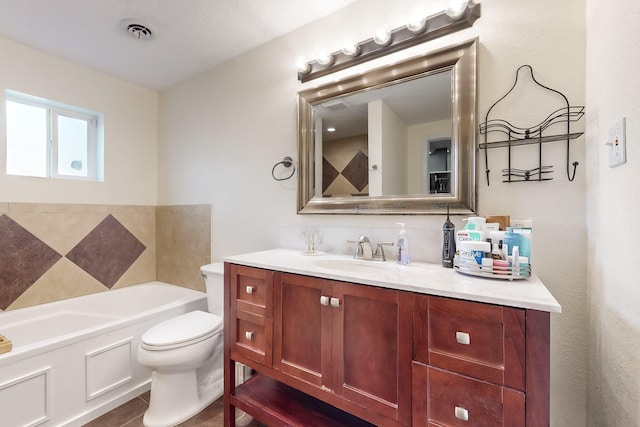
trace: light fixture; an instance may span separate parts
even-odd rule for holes
[[[357,56],[359,53],[360,49],[358,45],[352,40],[346,40],[343,45],[342,49],[341,50],[344,55],[351,57]]]
[[[426,26],[426,18],[424,17],[412,17],[407,24],[407,29],[411,31],[412,33],[417,34],[425,30]]]
[[[300,56],[296,58],[295,65],[298,72],[298,73],[305,74],[310,72],[311,68],[306,57]]]
[[[326,130],[329,132],[335,132],[336,130],[336,128],[334,127],[328,127]]]
[[[469,0],[449,0],[449,6],[445,12],[447,15],[453,19],[457,19],[461,18],[465,11],[469,3]]]
[[[451,0],[449,8],[445,11],[423,18],[412,18],[410,22],[405,25],[392,30],[382,27],[378,29],[373,38],[357,43],[347,40],[341,50],[333,52],[324,52],[314,61],[309,62],[305,59],[298,59],[296,63],[298,72],[298,79],[303,82],[319,77],[374,59],[384,56],[421,43],[454,33],[460,30],[472,27],[474,23],[481,15],[480,5],[468,0]]]
[[[326,50],[321,50],[323,51],[320,51],[317,57],[317,62],[322,65],[329,65],[334,62],[333,61],[333,56],[330,52]]]
[[[391,32],[388,28],[384,27],[379,27],[375,32],[373,38],[374,42],[378,45],[383,46],[390,44],[391,40]]]

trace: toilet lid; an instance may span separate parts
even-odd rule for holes
[[[223,327],[223,319],[219,316],[206,312],[197,310],[164,321],[152,327],[142,335],[141,340],[144,347],[148,349],[163,349],[180,347],[195,342],[200,341],[218,333]]]

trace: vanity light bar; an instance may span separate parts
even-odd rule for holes
[[[306,67],[298,63],[298,80],[305,82],[370,60],[446,35],[468,28],[472,27],[474,23],[481,15],[480,5],[469,1],[460,16],[455,18],[448,15],[446,11],[425,18],[424,30],[416,32],[416,28],[412,26],[413,30],[406,26],[398,27],[390,32],[390,40],[385,44],[379,44],[372,38],[355,45],[355,49],[344,49],[330,54],[329,63],[325,55],[321,61],[316,60],[306,63]]]

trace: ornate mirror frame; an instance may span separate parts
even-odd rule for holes
[[[420,56],[396,63],[298,93],[298,143],[299,159],[298,214],[441,214],[446,212],[448,205],[452,214],[469,214],[476,211],[476,142],[476,52],[477,38]],[[455,158],[453,169],[456,177],[453,194],[432,196],[421,194],[394,196],[359,196],[315,197],[315,183],[314,168],[315,158],[313,106],[339,96],[399,83],[447,70],[451,69],[452,105],[452,143]]]

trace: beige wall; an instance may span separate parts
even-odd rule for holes
[[[593,0],[587,0],[587,62],[586,69],[587,125],[586,156],[588,236],[589,330],[589,393],[588,406],[589,424],[593,426],[637,426],[640,419],[640,302],[640,264],[637,259],[633,231],[640,204],[637,185],[640,180],[639,148],[640,128],[640,84],[637,76],[640,63],[637,28],[640,17],[640,3],[632,0],[622,0],[610,3]],[[615,168],[608,168],[607,130],[626,116],[627,163]]]
[[[526,1],[496,0],[482,2],[482,16],[472,28],[302,85],[297,81],[293,61],[299,55],[312,57],[323,48],[338,50],[345,39],[366,40],[381,23],[394,28],[404,24],[413,11],[419,10],[426,16],[445,9],[446,0],[427,2],[415,0],[358,0],[342,10],[244,54],[161,93],[159,145],[159,200],[160,204],[211,203],[216,207],[213,216],[212,260],[218,260],[227,255],[275,247],[288,239],[298,249],[302,239],[281,235],[310,225],[324,231],[325,241],[319,250],[350,251],[347,242],[361,232],[391,240],[396,236],[394,222],[406,222],[415,260],[439,261],[444,216],[296,216],[296,180],[277,182],[270,178],[271,167],[286,155],[296,158],[296,92],[367,68],[405,57],[419,55],[453,43],[478,37],[478,117],[483,118],[490,106],[511,87],[518,66],[531,63],[539,81],[565,92],[572,104],[583,105],[585,82],[585,0],[548,0]],[[587,335],[585,190],[584,137],[572,143],[572,160],[581,161],[576,180],[569,183],[565,175],[566,148],[561,142],[545,148],[545,161],[555,166],[554,180],[544,183],[502,184],[500,170],[506,166],[506,154],[497,149],[490,159],[493,181],[488,187],[482,175],[484,154],[478,156],[478,213],[482,215],[499,214],[533,218],[534,234],[533,268],[563,306],[563,313],[552,317],[552,361],[551,424],[558,427],[586,425]],[[520,101],[510,108],[524,120],[546,113],[542,104]],[[459,229],[463,224],[460,218],[453,219]],[[574,129],[584,130],[584,119]],[[525,148],[523,156],[532,155]]]
[[[12,41],[0,38],[0,90],[3,97],[5,88],[98,112],[104,114],[104,152],[105,162],[104,182],[10,176],[4,174],[5,154],[4,137],[0,139],[0,162],[3,171],[0,175],[0,199],[16,202],[117,204],[155,205],[157,201],[157,123],[158,93],[153,91],[119,80]],[[5,135],[4,120],[0,120],[0,135]],[[0,116],[4,117],[4,101],[0,106]]]

